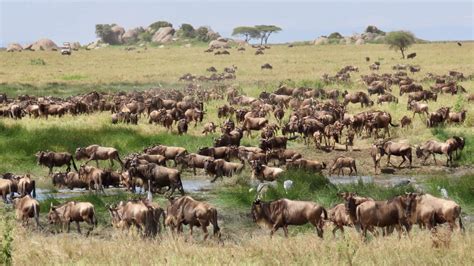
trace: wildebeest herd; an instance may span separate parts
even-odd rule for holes
[[[137,124],[142,120],[152,124],[159,124],[171,132],[174,125],[178,134],[187,134],[189,124],[194,122],[194,127],[202,123],[207,112],[204,105],[210,100],[226,99],[227,103],[218,107],[216,116],[224,121],[219,124],[209,121],[203,125],[202,134],[214,134],[220,127],[221,135],[214,139],[213,147],[202,147],[193,154],[182,147],[167,146],[162,144],[146,147],[142,152],[129,154],[122,159],[117,149],[98,145],[77,148],[74,154],[66,152],[40,151],[36,154],[38,164],[48,167],[53,183],[56,187],[83,188],[103,192],[106,187],[124,187],[132,192],[139,188],[150,193],[165,193],[169,200],[166,210],[148,199],[123,201],[108,207],[114,226],[120,228],[135,226],[148,236],[156,235],[161,229],[160,219],[174,231],[181,232],[184,225],[201,227],[207,239],[207,227],[212,223],[215,235],[221,236],[216,208],[185,195],[180,173],[189,167],[196,176],[196,169],[202,169],[214,180],[241,173],[246,166],[250,167],[253,179],[263,182],[274,182],[286,171],[297,168],[320,172],[327,168],[330,175],[335,172],[344,174],[344,167],[357,175],[356,159],[346,156],[337,156],[332,163],[306,158],[300,153],[286,148],[290,141],[303,141],[307,146],[314,142],[315,149],[330,153],[337,144],[344,145],[347,151],[358,137],[374,137],[374,143],[369,151],[377,174],[381,158],[386,154],[388,166],[392,155],[403,158],[398,168],[406,162],[411,169],[413,149],[424,165],[431,155],[436,163],[435,154],[445,154],[449,167],[466,145],[463,137],[453,136],[444,142],[429,140],[416,146],[390,140],[390,127],[398,127],[389,112],[371,109],[355,114],[348,113],[347,105],[360,103],[362,108],[371,108],[375,105],[370,95],[378,94],[377,103],[391,102],[398,103],[398,98],[391,93],[395,86],[399,86],[399,95],[409,94],[407,108],[413,112],[413,117],[404,116],[399,123],[404,127],[409,126],[416,113],[420,115],[428,127],[440,126],[446,123],[463,123],[467,114],[465,110],[453,112],[452,107],[444,106],[433,112],[429,111],[428,101],[436,101],[444,93],[453,95],[466,92],[457,82],[466,79],[462,73],[452,71],[447,75],[428,74],[426,78],[436,82],[428,91],[407,75],[402,66],[397,66],[397,73],[363,75],[362,79],[367,86],[367,92],[361,91],[352,92],[329,89],[303,87],[293,88],[283,83],[273,92],[262,92],[257,98],[244,95],[237,88],[216,84],[209,89],[193,83],[182,90],[152,89],[140,92],[121,92],[113,94],[93,92],[68,98],[23,96],[11,99],[4,94],[0,95],[1,115],[21,120],[24,116],[46,119],[50,116],[76,115],[107,111],[111,112],[111,122]],[[270,202],[261,202],[258,191],[251,209],[254,222],[272,227],[272,234],[281,227],[287,236],[287,226],[310,223],[316,227],[318,236],[322,237],[324,222],[329,221],[335,225],[334,232],[347,226],[357,226],[365,236],[368,230],[377,235],[377,227],[383,228],[383,235],[396,229],[401,233],[402,227],[408,232],[414,223],[429,229],[446,222],[452,230],[457,219],[462,229],[461,208],[452,201],[421,193],[401,195],[387,201],[378,201],[351,193],[340,194],[346,203],[340,204],[328,211],[322,206],[315,203],[282,199]],[[39,203],[34,199],[35,183],[29,175],[19,176],[7,173],[0,180],[0,192],[5,202],[10,197],[19,219],[26,223],[31,216],[39,224]],[[58,206],[51,206],[47,221],[69,225],[75,221],[80,232],[79,222],[85,221],[93,227],[97,224],[94,206],[90,203],[70,201]],[[334,76],[324,75],[323,80],[328,83],[349,81],[352,73],[358,71],[357,67],[347,65]],[[254,136],[257,130],[261,137],[259,147],[241,146],[241,139]],[[225,69],[223,74],[206,80],[219,80],[235,78],[236,66]],[[99,168],[98,160],[109,160],[112,168],[116,160],[120,165],[120,171]],[[198,78],[187,73],[180,80],[193,81]],[[53,172],[53,167],[67,166],[66,172]],[[171,196],[177,190],[182,194],[178,199]],[[75,160],[86,160],[83,165],[76,166]],[[21,196],[12,199],[14,191]],[[96,166],[86,165],[95,160]],[[216,72],[214,66],[207,71]],[[384,131],[380,140],[380,130]]]

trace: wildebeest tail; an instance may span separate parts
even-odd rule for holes
[[[215,235],[217,235],[220,239],[221,234],[220,233],[220,226],[219,228],[218,224],[217,210],[214,208],[213,208],[210,210],[211,214],[211,221],[213,225],[214,236]]]
[[[75,163],[74,157],[72,154],[71,159],[71,160],[73,167],[74,168],[77,173],[78,171],[77,167]]]
[[[327,220],[328,219],[328,215],[327,211],[324,207],[320,207],[322,208],[322,211],[324,216],[324,220]]]
[[[145,236],[150,237],[152,237],[156,235],[157,233],[157,222],[154,216],[154,209],[148,209],[148,210],[145,214]]]
[[[400,125],[394,124],[392,124],[391,120],[389,124],[393,127],[397,127]]]
[[[95,209],[92,209],[92,217],[91,217],[93,225],[96,227],[97,227],[98,223],[97,217],[96,214]]]
[[[40,227],[39,220],[39,210],[37,210],[37,208],[36,204],[33,204],[33,207],[34,217],[37,227]]]
[[[458,214],[459,224],[460,230],[462,230],[462,232],[465,232],[465,230],[464,226],[462,222],[461,209],[461,207],[457,207],[459,208],[456,208],[457,216]]]
[[[35,180],[31,180],[32,190],[32,197],[35,198],[36,198],[36,185]]]
[[[287,139],[291,141],[292,140],[298,139],[297,138],[300,136],[296,135],[292,137],[290,137]]]

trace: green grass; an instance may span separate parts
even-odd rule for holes
[[[402,195],[408,192],[414,192],[415,188],[411,185],[407,185],[392,187],[385,187],[377,185],[373,183],[365,184],[360,181],[352,184],[336,185],[331,184],[327,178],[322,175],[300,170],[285,172],[279,180],[277,188],[269,187],[268,191],[265,193],[264,200],[269,201],[284,198],[295,200],[306,200],[320,203],[328,209],[337,203],[343,202],[338,193],[347,191],[356,192],[360,195],[371,197],[377,200],[388,200],[398,195]],[[474,177],[471,173],[457,178],[453,178],[446,176],[431,177],[425,181],[419,181],[425,185],[426,193],[430,193],[436,196],[440,196],[438,186],[447,189],[450,197],[457,202],[471,211],[474,207]],[[249,186],[244,182],[245,178],[239,177],[243,180],[239,180],[236,185],[220,188],[217,192],[218,198],[218,202],[229,208],[234,208],[249,209],[255,199],[256,191],[249,192]],[[283,189],[283,180],[293,180],[293,187],[287,192]]]
[[[34,173],[41,172],[46,173],[46,169],[36,165],[36,159],[34,155],[40,150],[61,151],[67,151],[73,154],[77,147],[82,147],[94,144],[98,144],[117,148],[122,158],[127,154],[141,151],[146,147],[153,144],[162,144],[185,147],[190,151],[195,151],[200,147],[212,145],[212,136],[196,136],[188,135],[180,136],[164,132],[160,132],[155,134],[144,133],[131,126],[116,126],[109,124],[102,124],[97,127],[85,127],[80,124],[78,125],[73,124],[73,119],[69,125],[61,126],[59,122],[56,126],[26,128],[20,125],[6,125],[0,121],[0,159],[2,163],[0,166],[0,172],[24,172],[26,171]],[[87,119],[84,115],[82,118]]]

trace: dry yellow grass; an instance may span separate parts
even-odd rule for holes
[[[193,241],[187,237],[174,238],[169,233],[156,240],[144,240],[136,236],[115,232],[105,237],[96,236],[85,238],[75,234],[45,235],[25,231],[21,228],[15,231],[14,253],[13,262],[18,265],[70,264],[83,265],[155,265],[159,264],[174,265],[270,265],[372,265],[472,265],[474,261],[474,254],[472,250],[474,239],[472,231],[465,236],[458,234],[453,235],[449,245],[433,248],[432,236],[426,231],[413,233],[410,239],[405,236],[400,240],[394,235],[384,238],[376,238],[365,244],[354,231],[349,231],[345,238],[334,239],[328,233],[323,241],[313,233],[299,234],[286,239],[279,235],[272,239],[266,234],[259,233],[253,236],[243,233],[236,240],[219,243],[214,240],[202,242],[199,233]]]

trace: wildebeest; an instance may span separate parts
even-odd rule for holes
[[[53,175],[52,180],[54,186],[60,188],[66,187],[71,190],[75,188],[80,188],[89,189],[90,184],[83,179],[80,178],[78,173],[76,172],[70,172],[64,173],[58,172]]]
[[[118,161],[123,169],[124,165],[119,156],[118,150],[114,148],[108,147],[104,147],[97,145],[91,145],[87,147],[80,147],[76,149],[75,155],[77,160],[86,159],[85,165],[92,160],[95,160],[98,168],[98,160],[110,160],[111,166],[115,165],[114,164],[114,160]]]
[[[144,152],[148,154],[155,155],[160,155],[164,156],[167,160],[173,160],[176,166],[176,159],[181,156],[183,156],[187,154],[187,150],[185,149],[186,148],[161,145],[154,145],[144,149]]]
[[[10,195],[10,201],[13,197],[15,192],[19,191],[18,190],[18,185],[19,177],[12,174],[7,174],[2,177],[4,178],[0,178],[0,195],[1,195],[4,202],[7,202],[8,199],[7,196]]]
[[[283,169],[275,167],[270,167],[266,165],[259,161],[253,161],[251,162],[252,170],[252,178],[255,178],[263,182],[264,181],[273,181],[277,179],[279,175],[281,175],[284,171]]]
[[[49,176],[50,174],[51,176],[53,167],[57,166],[58,167],[65,165],[68,165],[66,170],[68,173],[71,169],[71,163],[76,171],[78,170],[75,163],[73,156],[70,153],[66,152],[56,152],[44,151],[40,151],[36,153],[37,161],[38,165],[43,165],[48,167],[49,169]]]
[[[308,171],[319,172],[320,172],[324,169],[326,169],[326,163],[314,160],[310,160],[302,158],[288,162],[286,167],[290,168],[294,167],[304,169]]]
[[[334,227],[333,232],[334,237],[337,230],[344,232],[344,226],[352,227],[356,222],[356,217],[355,213],[350,213],[347,206],[347,200],[351,196],[354,200],[353,205],[354,203],[356,207],[365,201],[374,200],[371,198],[358,196],[355,192],[344,192],[339,194],[346,202],[338,204],[328,211],[328,216],[329,220],[333,223]],[[373,229],[370,230],[373,231]]]
[[[377,146],[381,155],[382,156],[386,154],[387,154],[388,158],[387,159],[387,166],[391,165],[390,158],[392,156],[401,156],[403,160],[402,161],[399,165],[398,167],[402,167],[401,166],[407,159],[409,162],[409,166],[411,169],[412,165],[412,149],[410,145],[405,143],[400,143],[389,141],[385,141],[387,142],[377,144]]]
[[[336,158],[335,159],[331,168],[329,171],[329,174],[331,174],[336,170],[338,170],[338,175],[340,175],[341,171],[344,176],[344,173],[343,168],[349,168],[350,170],[349,176],[350,175],[355,171],[356,176],[357,174],[356,162],[354,158],[342,156],[340,156]]]
[[[91,226],[88,231],[86,235],[90,235],[89,234],[97,224],[97,219],[95,210],[94,205],[88,202],[82,202],[70,201],[55,207],[51,202],[50,210],[48,214],[48,220],[50,224],[60,224],[62,230],[66,224],[67,228],[67,232],[70,233],[70,226],[71,222],[75,222],[77,226],[78,233],[81,234],[80,226],[79,222],[85,222]]]
[[[227,162],[225,160],[221,159],[208,159],[204,161],[204,168],[208,174],[213,175],[214,175],[214,177],[211,181],[211,182],[215,182],[216,181],[218,177],[226,176],[231,177],[235,174],[236,174],[240,173],[243,169],[244,165],[239,163]]]
[[[415,58],[417,54],[415,53],[411,53],[407,55],[407,59],[411,59]]]
[[[351,103],[361,103],[361,107],[374,105],[373,104],[373,102],[370,98],[365,92],[359,91],[360,92],[350,93],[344,93],[344,105],[346,105],[350,102]]]
[[[35,180],[32,180],[29,174],[26,174],[19,179],[18,184],[18,192],[20,195],[21,196],[29,195],[33,197],[34,198],[36,198],[36,185]]]
[[[408,116],[404,115],[401,119],[400,121],[401,127],[402,128],[408,127],[407,128],[411,125],[412,125],[412,121]]]
[[[328,219],[327,211],[321,206],[315,203],[307,201],[297,201],[286,199],[281,199],[270,202],[263,202],[259,199],[257,199],[253,202],[251,211],[254,222],[263,227],[271,228],[270,237],[281,227],[283,228],[285,236],[288,237],[288,225],[303,225],[307,223],[311,223],[316,228],[318,236],[322,238],[323,236],[324,219]]]
[[[179,198],[170,198],[168,207],[167,208],[167,216],[165,222],[166,225],[170,226],[172,231],[182,232],[182,225],[189,225],[191,237],[193,233],[193,227],[197,226],[202,228],[204,235],[204,240],[206,240],[208,236],[207,228],[211,223],[213,226],[214,236],[217,236],[220,240],[220,229],[218,225],[217,209],[205,202],[198,201],[188,196],[184,196]]]
[[[435,112],[430,112],[427,119],[427,126],[430,127],[434,127],[445,122],[449,115],[450,107],[441,107]]]
[[[179,135],[186,134],[188,130],[188,123],[186,119],[180,119],[178,122],[177,126],[178,130],[178,133]]]
[[[264,69],[273,69],[272,65],[268,64],[270,63],[266,63],[262,65],[261,67],[262,71]]]
[[[28,225],[29,218],[34,218],[36,223],[37,228],[38,227],[40,226],[39,221],[39,217],[40,207],[39,202],[35,199],[28,195],[22,197],[13,199],[13,207],[15,208],[16,212],[16,218],[22,222],[22,225]]]
[[[141,178],[145,180],[150,180],[152,185],[157,188],[158,188],[158,192],[161,192],[161,188],[168,187],[168,190],[171,190],[170,195],[172,195],[177,188],[183,196],[184,192],[183,186],[181,180],[181,176],[178,170],[157,165],[153,163],[145,164],[137,164],[136,162],[132,162],[130,167],[128,171],[130,177],[137,177]]]
[[[165,214],[162,208],[161,208],[156,204],[143,199],[131,200],[125,202],[123,201],[119,202],[116,206],[109,206],[109,212],[112,218],[112,225],[117,228],[125,229],[129,229],[132,225],[137,227],[138,230],[142,232],[144,236],[150,237],[157,236],[155,235],[161,231],[160,217],[163,216],[163,222],[165,219]]]
[[[262,150],[267,151],[273,149],[286,149],[287,141],[290,140],[294,140],[298,138],[297,136],[293,137],[275,136],[277,137],[272,137],[268,139],[261,139],[260,142],[260,146],[259,146]]]
[[[409,193],[407,196],[408,199],[407,202],[409,206],[409,210],[413,210],[417,212],[426,208],[431,208],[434,212],[434,219],[435,224],[439,224],[448,223],[450,230],[453,230],[456,226],[456,220],[458,220],[460,229],[464,231],[461,214],[461,207],[455,202],[451,200],[438,198],[433,196],[429,194],[417,193]]]
[[[367,235],[367,230],[370,230],[374,227],[395,227],[399,233],[399,237],[401,237],[402,230],[402,226],[404,226],[407,233],[411,228],[407,218],[407,204],[406,197],[400,196],[396,196],[390,200],[384,201],[365,200],[364,202],[360,203],[354,193],[347,193],[344,197],[346,206],[346,210],[352,218],[354,218],[354,224],[358,225],[362,229],[361,233],[365,238]]]
[[[177,162],[184,168],[189,167],[193,169],[194,176],[195,174],[196,176],[196,168],[204,169],[205,167],[205,161],[208,160],[213,160],[213,158],[209,156],[202,155],[193,153],[189,153],[191,154],[186,155],[183,157],[179,157]]]
[[[466,118],[466,116],[467,110],[463,110],[459,112],[449,112],[448,117],[447,119],[448,123],[463,123]]]
[[[100,191],[104,192],[103,180],[104,172],[103,170],[95,167],[83,165],[79,168],[79,179],[80,179],[87,183],[88,185],[89,190],[92,191],[92,189],[96,190],[98,192]]]
[[[423,158],[422,164],[425,164],[429,156],[432,155],[434,161],[436,165],[436,161],[435,154],[445,154],[447,157],[446,166],[452,165],[453,158],[452,154],[456,149],[458,143],[453,137],[445,142],[440,142],[433,140],[429,140],[425,142],[425,143],[421,145],[416,147],[416,154],[418,158]]]

